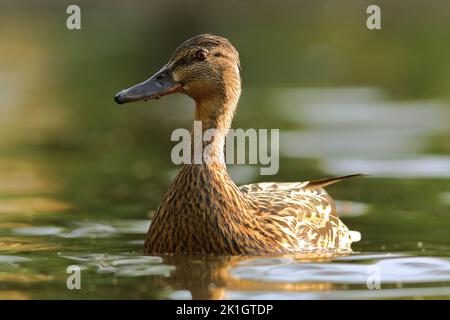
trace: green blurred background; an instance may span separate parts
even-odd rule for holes
[[[372,176],[338,185],[330,191],[349,212],[346,224],[363,233],[363,240],[355,246],[357,251],[404,251],[430,255],[448,256],[450,218],[450,3],[446,1],[225,1],[75,1],[81,8],[81,30],[66,29],[66,9],[73,1],[6,1],[0,3],[0,189],[0,254],[25,257],[38,262],[30,266],[3,270],[0,294],[7,298],[54,297],[57,289],[44,291],[46,280],[53,289],[53,274],[60,272],[65,264],[54,255],[63,252],[140,252],[146,225],[120,235],[102,237],[97,229],[85,236],[66,236],[78,230],[77,223],[101,222],[113,229],[128,219],[147,221],[150,212],[156,208],[177,169],[170,160],[170,134],[175,128],[192,126],[193,104],[186,96],[176,95],[152,102],[119,107],[113,101],[115,92],[148,78],[163,65],[181,42],[199,33],[213,33],[229,38],[241,54],[243,94],[233,126],[243,128],[279,128],[281,132],[280,173],[275,176],[260,176],[256,166],[230,166],[231,174],[239,184],[268,180],[291,181],[364,171]],[[371,3],[381,6],[382,30],[366,29],[366,9]],[[110,297],[110,288],[97,289],[95,297]],[[124,297],[122,290],[116,290],[113,297]],[[138,290],[133,297],[150,297]],[[123,286],[140,286],[137,281]]]
[[[70,31],[65,27],[67,1],[2,1],[0,30],[3,41],[1,50],[2,90],[4,109],[18,96],[22,100],[20,106],[15,107],[22,120],[11,124],[19,134],[8,133],[27,144],[39,147],[83,147],[97,143],[106,135],[121,127],[138,140],[144,138],[135,131],[144,130],[152,133],[156,126],[169,126],[166,121],[152,121],[164,117],[169,121],[177,115],[169,106],[175,103],[191,104],[185,99],[172,97],[155,104],[136,107],[124,110],[115,107],[110,98],[116,91],[146,78],[166,62],[177,45],[189,37],[202,33],[214,33],[229,38],[240,51],[243,69],[244,100],[248,89],[257,89],[263,104],[266,88],[293,87],[373,86],[383,88],[390,98],[399,99],[449,98],[450,81],[449,3],[445,1],[408,1],[379,1],[382,11],[382,31],[370,31],[365,26],[367,15],[365,11],[371,1],[282,1],[276,4],[270,1],[232,1],[225,3],[194,1],[133,1],[125,3],[118,1],[77,2],[82,9],[82,31]],[[240,109],[253,108],[252,115],[261,118],[258,104],[246,105]],[[40,127],[31,134],[26,130],[34,123]],[[268,118],[263,125],[274,125]]]

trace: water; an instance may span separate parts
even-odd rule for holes
[[[92,7],[83,4],[83,30],[77,33],[66,31],[64,21],[65,7],[49,2],[45,6],[19,5],[12,2],[0,10],[1,20],[0,47],[0,299],[200,299],[315,299],[450,298],[450,127],[448,41],[443,41],[450,20],[444,18],[447,11],[436,5],[415,3],[407,8],[393,2],[384,4],[383,20],[389,32],[367,33],[363,26],[361,1],[337,4],[319,2],[294,8],[269,4],[247,7],[241,2],[237,8],[185,8],[178,2],[173,5],[137,2],[130,5],[100,3]],[[119,108],[113,103],[114,92],[145,79],[161,67],[177,44],[189,36],[207,31],[227,35],[239,48],[242,59],[244,88],[234,128],[280,128],[280,172],[275,176],[259,176],[259,166],[229,166],[230,174],[239,185],[263,181],[293,181],[359,172],[368,173],[369,177],[353,179],[328,187],[329,192],[338,202],[338,211],[350,229],[361,231],[362,239],[353,246],[354,253],[343,256],[313,255],[246,257],[202,257],[198,256],[154,257],[141,255],[152,212],[156,209],[178,168],[170,162],[170,134],[174,128],[190,128],[193,113],[192,102],[181,95]],[[66,268],[72,264],[81,267],[81,290],[68,290]]]
[[[6,298],[86,298],[251,299],[272,299],[423,298],[450,297],[449,184],[446,156],[429,153],[424,148],[436,132],[445,132],[445,127],[437,120],[436,127],[416,120],[414,109],[423,102],[415,101],[410,110],[411,116],[401,124],[389,121],[392,115],[409,108],[385,102],[378,89],[346,89],[345,96],[359,97],[358,113],[351,112],[352,106],[342,106],[339,111],[348,115],[330,125],[331,118],[339,119],[334,105],[322,104],[329,94],[334,94],[338,105],[341,90],[296,90],[296,101],[308,100],[295,110],[303,130],[282,131],[281,146],[281,175],[277,179],[292,181],[291,177],[315,177],[317,171],[329,174],[345,174],[351,172],[369,172],[371,177],[344,182],[328,189],[338,200],[338,210],[349,227],[362,233],[362,240],[354,245],[355,253],[344,256],[324,254],[308,254],[292,256],[236,257],[160,257],[142,256],[143,241],[150,222],[149,217],[176,171],[176,166],[158,171],[151,156],[136,155],[126,156],[113,148],[103,153],[82,153],[73,150],[3,154],[0,163],[0,249],[0,296]],[[241,184],[261,180],[256,166],[231,166],[230,172]],[[66,290],[66,267],[77,264],[82,269],[82,291]],[[440,119],[447,109],[437,103],[425,113],[428,117]],[[287,101],[277,116],[282,118],[290,107]],[[375,118],[385,129],[370,129],[379,126],[364,118]],[[344,149],[334,148],[333,139],[341,143]],[[373,95],[381,107],[373,109]],[[422,144],[412,144],[418,136],[422,137]],[[290,96],[275,89],[274,95]],[[125,167],[122,156],[131,164]],[[417,117],[425,117],[420,111]],[[111,157],[120,158],[108,162]]]

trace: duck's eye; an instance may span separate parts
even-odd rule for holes
[[[195,55],[196,55],[197,58],[201,60],[205,60],[207,56],[207,52],[203,50],[198,50]]]

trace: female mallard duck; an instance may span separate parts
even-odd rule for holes
[[[114,97],[118,104],[151,99],[178,92],[188,95],[195,101],[195,121],[202,121],[202,130],[215,129],[216,133],[209,142],[209,160],[201,164],[185,164],[180,170],[154,216],[148,232],[144,250],[146,254],[193,254],[254,255],[268,253],[290,253],[321,250],[350,251],[351,243],[359,240],[359,233],[350,231],[337,217],[333,201],[323,187],[348,177],[338,177],[309,182],[291,183],[260,183],[237,187],[228,175],[224,159],[224,140],[231,123],[241,91],[240,65],[238,52],[228,40],[218,36],[206,34],[197,36],[186,41],[177,48],[169,62],[148,80],[120,92]]]

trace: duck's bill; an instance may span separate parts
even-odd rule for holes
[[[122,104],[131,102],[147,100],[154,99],[158,99],[163,96],[177,92],[181,89],[181,84],[175,81],[173,78],[172,72],[169,70],[164,68],[148,79],[143,82],[124,90],[123,90],[116,94],[114,99],[118,104]]]

